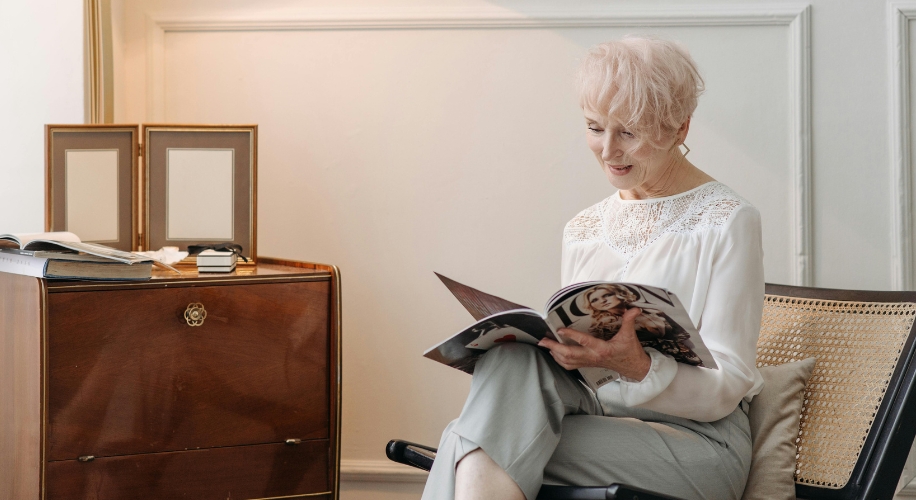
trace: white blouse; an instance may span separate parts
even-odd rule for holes
[[[675,293],[685,307],[718,365],[718,369],[702,368],[679,363],[651,348],[645,348],[651,358],[651,369],[642,381],[622,380],[602,386],[598,392],[598,401],[640,407],[699,421],[715,421],[732,413],[743,398],[749,401],[760,391],[763,381],[756,367],[756,348],[762,313],[764,289],[760,217],[758,210],[726,186],[717,182],[710,182],[675,196],[642,200],[623,200],[617,193],[581,212],[567,224],[564,231],[561,276],[563,285],[591,280],[622,281],[663,287]]]

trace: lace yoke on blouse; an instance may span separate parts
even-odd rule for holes
[[[724,184],[716,182],[710,182],[686,192],[663,198],[643,200],[622,200],[617,193],[582,211],[568,223],[564,231],[564,239],[567,244],[576,243],[602,241],[614,250],[629,259],[661,236],[670,233],[690,233],[705,229],[724,225],[735,210],[747,202]]]

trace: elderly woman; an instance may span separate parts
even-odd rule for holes
[[[746,404],[759,392],[763,381],[755,366],[755,351],[762,311],[764,286],[759,212],[747,201],[693,165],[681,151],[703,83],[692,57],[677,44],[655,38],[628,37],[592,48],[580,70],[580,90],[588,144],[616,193],[576,215],[564,228],[562,270],[563,284],[593,280],[623,280],[668,288],[679,296],[720,368],[710,369],[683,364],[639,343],[633,324],[638,308],[625,312],[620,332],[606,342],[569,329],[558,332],[579,346],[542,340],[541,349],[519,344],[495,347],[476,364],[470,393],[460,416],[445,429],[423,499],[534,499],[542,484],[602,485],[619,482],[689,499],[739,499],[743,493],[752,451]],[[591,366],[613,368],[622,378],[593,393],[565,370]]]

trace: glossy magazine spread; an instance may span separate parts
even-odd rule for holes
[[[556,331],[561,328],[570,328],[604,340],[612,338],[620,328],[623,312],[630,308],[638,307],[643,311],[636,319],[636,333],[643,347],[652,348],[682,363],[713,369],[718,368],[676,295],[662,288],[632,283],[604,282],[589,282],[572,284],[558,291],[549,301],[543,313],[477,290],[437,274],[442,281],[477,321],[463,330],[427,350],[423,356],[472,374],[477,360],[489,349],[502,343],[519,342],[535,345],[544,337],[563,342],[570,341],[557,337]],[[593,390],[619,378],[617,372],[602,368],[580,368],[581,376]]]

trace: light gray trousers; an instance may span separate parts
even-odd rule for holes
[[[534,500],[542,484],[597,486],[619,483],[635,486],[685,499],[737,500],[741,497],[749,470],[752,445],[745,403],[728,416],[716,422],[703,423],[641,409],[621,407],[602,407],[591,391],[539,349],[523,344],[508,344],[491,349],[477,362],[469,395],[459,418],[450,423],[443,432],[437,456],[423,492],[422,500],[453,500],[456,464],[468,453],[481,447],[519,485],[528,500]]]

